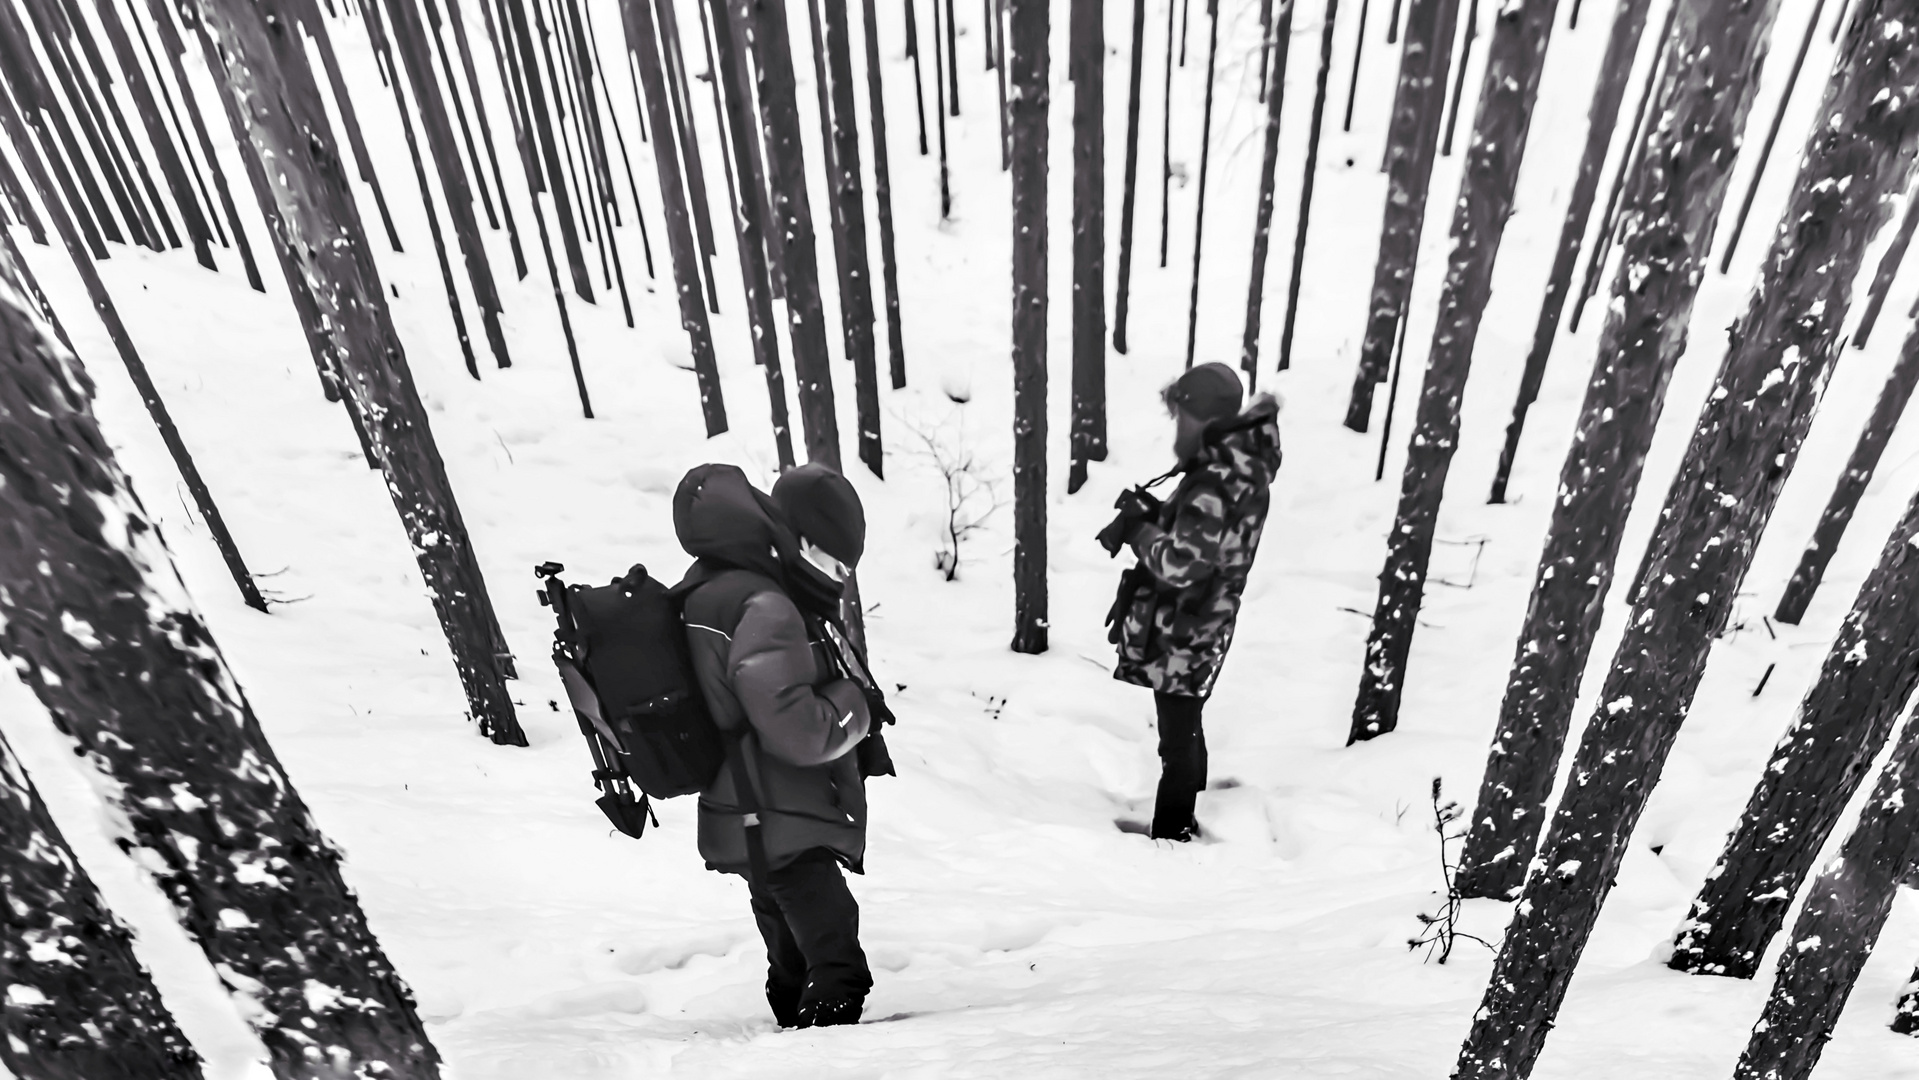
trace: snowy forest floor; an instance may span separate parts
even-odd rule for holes
[[[1505,507],[1483,503],[1573,168],[1609,11],[1559,32],[1471,389],[1399,732],[1362,747],[1343,746],[1404,446],[1393,438],[1384,483],[1372,481],[1378,440],[1339,427],[1366,303],[1383,182],[1375,171],[1395,56],[1372,25],[1355,131],[1341,134],[1333,99],[1294,370],[1260,380],[1285,394],[1286,460],[1234,650],[1207,716],[1213,780],[1199,807],[1206,840],[1173,847],[1115,827],[1147,817],[1157,772],[1150,695],[1113,682],[1102,620],[1118,570],[1091,541],[1120,489],[1164,469],[1171,435],[1156,393],[1181,368],[1204,36],[1178,78],[1172,268],[1157,269],[1157,107],[1147,98],[1132,355],[1110,357],[1112,456],[1078,495],[1064,495],[1069,318],[1070,107],[1061,2],[1054,17],[1051,652],[1012,655],[1011,506],[966,541],[956,582],[934,570],[945,491],[926,442],[976,455],[1000,500],[1011,503],[1007,192],[975,21],[962,9],[965,115],[952,123],[956,218],[937,225],[937,164],[913,153],[913,97],[893,10],[884,20],[910,389],[884,394],[887,481],[854,468],[873,532],[862,576],[873,655],[901,721],[888,735],[901,776],[873,781],[870,873],[853,881],[877,982],[860,1028],[780,1033],[762,1001],[763,958],[741,881],[704,872],[694,848],[691,799],[660,806],[661,828],[638,844],[611,833],[593,805],[587,756],[545,653],[552,620],[535,601],[533,564],[557,558],[575,581],[604,580],[641,561],[669,580],[687,563],[671,534],[669,495],[688,466],[725,459],[770,484],[775,458],[728,247],[721,245],[719,347],[733,433],[706,442],[663,262],[629,332],[612,302],[576,309],[599,420],[581,420],[541,275],[506,290],[515,366],[472,382],[461,368],[409,177],[389,171],[409,255],[379,251],[413,366],[522,676],[515,689],[530,748],[495,748],[463,723],[461,691],[391,506],[339,408],[325,402],[271,260],[266,297],[188,260],[116,250],[106,277],[245,554],[279,604],[266,616],[241,606],[125,376],[59,252],[27,249],[100,385],[98,409],[294,780],[332,840],[386,950],[412,985],[454,1080],[577,1080],[650,1077],[1442,1077],[1449,1069],[1490,971],[1491,953],[1465,942],[1443,967],[1406,948],[1442,884],[1428,788],[1473,798],[1605,296],[1559,345]],[[1536,1075],[1542,1079],[1728,1076],[1771,981],[1679,976],[1658,961],[1910,488],[1919,481],[1919,432],[1902,431],[1803,627],[1763,626],[1904,329],[1888,323],[1867,351],[1847,353],[1705,684],[1644,819]],[[82,767],[18,681],[0,675],[0,727],[13,742],[218,1080],[266,1077],[260,1049],[151,884],[118,854]],[[1256,3],[1228,0],[1224,19],[1200,358],[1236,360],[1256,173]],[[1621,563],[1637,555],[1784,194],[1831,48],[1821,35],[1734,273],[1708,279]],[[1919,1077],[1919,1046],[1885,1030],[1893,998],[1919,954],[1919,904],[1903,896],[1820,1067],[1822,1077]],[[1317,10],[1296,21],[1267,322],[1276,337],[1312,80]],[[1436,293],[1458,158],[1439,165],[1397,429],[1404,432]],[[1123,153],[1126,10],[1109,4],[1108,141],[1115,208]],[[1496,941],[1507,905],[1469,902],[1464,928]],[[397,147],[397,115],[361,105],[371,142]],[[853,432],[851,366],[834,364],[844,432]],[[1788,0],[1778,34],[1795,36],[1811,4]],[[1333,82],[1343,90],[1353,31],[1341,29]],[[363,38],[340,33],[349,61],[367,69]],[[1776,101],[1783,63],[1774,63],[1759,100]],[[651,161],[635,146],[653,224]]]

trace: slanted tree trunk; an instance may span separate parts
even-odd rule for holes
[[[526,13],[526,0],[498,0],[502,14],[499,28],[516,93],[525,95],[519,106],[523,115],[522,154],[531,184],[529,195],[538,213],[538,195],[545,192],[551,196],[575,295],[592,304],[594,295],[567,182],[567,172],[561,160],[561,149],[548,106],[548,92]]]
[[[92,413],[92,384],[73,355],[52,342],[29,312],[9,259],[0,254],[0,538],[0,648],[79,752],[101,770],[108,813],[124,829],[118,839],[147,867],[265,1044],[276,1077],[312,1080],[343,1075],[436,1078],[439,1062],[405,986],[388,963],[339,871],[340,854],[319,831],[271,749],[207,627],[189,600],[167,550],[122,473]],[[181,1044],[123,958],[117,981],[130,990],[114,1034],[145,1032],[150,1047],[163,1052]],[[108,960],[116,951],[103,911],[89,920],[101,936],[75,945]],[[40,1072],[29,1065],[26,1077],[114,1077],[114,1071]],[[183,1059],[138,1076],[196,1075]],[[61,1000],[68,1008],[90,1007],[95,984]],[[20,1021],[13,992],[5,1022],[11,1032]],[[69,888],[66,901],[83,904],[86,892]],[[229,24],[216,18],[213,28],[227,41]]]
[[[728,430],[700,269],[700,256],[685,200],[672,107],[662,65],[659,37],[651,0],[621,0],[627,44],[642,82],[649,118],[654,134],[653,147],[682,324],[689,337],[708,438]]]
[[[890,162],[883,96],[881,57],[875,0],[862,0],[862,9],[869,104],[874,162],[876,215],[880,236],[883,294],[887,312],[889,373],[893,390],[907,386],[891,191]]]
[[[823,0],[823,26],[833,151],[828,158],[831,167],[830,188],[837,196],[830,201],[836,233],[844,238],[843,258],[839,265],[840,304],[845,343],[855,373],[858,456],[876,476],[884,476],[878,377],[874,337],[874,314],[868,253],[849,21],[846,0]]]
[[[1852,336],[1854,348],[1864,349],[1881,312],[1894,279],[1915,234],[1919,229],[1919,191],[1909,196],[1905,213],[1898,231],[1882,257],[1868,291],[1868,301]]]
[[[0,155],[0,192],[11,215],[27,228],[32,242],[43,246],[48,242],[39,218],[26,194],[25,188],[4,155]]]
[[[1809,18],[1765,138],[1750,174],[1748,186],[1733,223],[1733,228],[1722,251],[1719,269],[1720,274],[1727,274],[1741,238],[1759,187],[1779,134],[1795,88],[1819,25],[1825,0],[1817,0]]]
[[[108,2],[93,6],[119,66],[163,178],[177,208],[198,262],[208,269],[215,269],[211,248],[212,232],[181,157],[121,16],[118,4]],[[85,25],[81,18],[76,25]]]
[[[1793,723],[1775,749],[1725,849],[1681,927],[1669,965],[1676,970],[1750,978],[1845,806],[1860,786],[1919,680],[1919,549],[1919,498],[1915,498],[1883,549],[1879,563],[1865,581]]]
[[[1287,304],[1279,345],[1278,370],[1289,370],[1298,311],[1321,138],[1328,96],[1339,0],[1327,0],[1322,26],[1320,54],[1306,159],[1302,172],[1301,192],[1287,293]],[[1364,34],[1363,19],[1360,34]]]
[[[1571,773],[1576,779],[1564,796],[1502,946],[1487,994],[1460,1058],[1461,1077],[1524,1075],[1535,1059],[1626,850],[1627,843],[1704,673],[1713,640],[1725,628],[1755,548],[1794,462],[1841,344],[1839,337],[1865,247],[1889,214],[1887,195],[1905,188],[1919,134],[1919,112],[1903,107],[1919,89],[1919,50],[1912,47],[1919,0],[1869,0],[1843,50],[1806,149],[1791,198],[1745,315],[1731,329],[1729,347],[1650,541],[1646,572]],[[1669,104],[1704,77],[1739,95],[1718,98],[1721,110],[1744,106],[1773,10],[1769,4],[1707,0],[1683,12],[1661,131],[1691,126]],[[1615,310],[1634,282],[1660,273],[1629,257],[1615,292]],[[1666,333],[1681,334],[1686,322],[1667,312]],[[1681,255],[1689,280],[1698,278],[1697,264]]]
[[[1908,721],[1893,755],[1838,856],[1827,863],[1809,891],[1794,928],[1791,944],[1782,951],[1772,992],[1734,1071],[1735,1080],[1802,1080],[1811,1075],[1887,919],[1900,882],[1909,871],[1919,833],[1919,723]],[[1867,14],[1875,4],[1864,0]]]
[[[68,162],[85,160],[66,120],[64,110],[46,106],[53,93],[30,46],[32,39],[12,4],[0,5],[0,77],[18,101],[18,110],[38,137],[51,171],[95,259],[108,258],[103,241],[125,242],[91,168],[70,169]],[[17,147],[25,136],[10,132]]]
[[[508,236],[517,278],[525,279],[528,269],[510,198],[504,184],[503,173],[480,85],[459,0],[447,0],[447,17],[452,27],[474,113],[474,119],[480,129],[494,188],[498,193],[501,213]],[[433,0],[429,0],[429,18],[433,17]]]
[[[338,62],[327,27],[318,17],[318,4],[309,4],[315,17],[305,20],[307,31],[312,37],[340,115],[340,122],[356,164],[358,176],[371,192],[391,249],[397,253],[404,250],[393,221],[377,171],[373,167],[372,158],[363,138],[352,96]]]
[[[1497,466],[1489,502],[1503,503],[1527,413],[1542,383],[1595,199],[1627,84],[1643,36],[1650,0],[1625,0],[1617,8],[1588,115],[1589,121],[1586,143],[1572,189],[1534,334],[1522,371],[1518,393]]]
[[[1827,565],[1836,551],[1900,419],[1919,381],[1919,329],[1909,336],[1848,461],[1774,613],[1774,618],[1786,624],[1798,624],[1823,578]]]
[[[1144,38],[1146,19],[1146,0],[1133,0],[1132,36],[1121,220],[1119,235],[1119,252],[1113,333],[1113,348],[1122,355],[1128,351],[1127,328],[1137,188],[1140,112],[1142,98]]]
[[[1249,387],[1257,385],[1258,350],[1274,198],[1274,191],[1285,84],[1295,0],[1284,0],[1277,21],[1267,32],[1274,39],[1261,60],[1266,69],[1260,95],[1267,108],[1264,144],[1249,283],[1246,323],[1242,341],[1241,367],[1247,374]]]
[[[385,295],[299,35],[287,33],[295,13],[275,0],[199,0],[210,66],[222,87],[230,124],[245,161],[320,372],[338,375],[349,413],[357,419],[367,455],[379,466],[417,559],[480,731],[499,743],[526,745],[503,680],[514,677],[513,656],[502,633],[386,301]],[[275,163],[271,178],[262,162]]]
[[[1723,0],[1681,0],[1671,11],[1683,16],[1663,38],[1656,64],[1678,73],[1660,92],[1660,120],[1634,167],[1620,270],[1571,446],[1563,463],[1551,518],[1455,884],[1466,896],[1509,898],[1518,891],[1536,847],[1587,660],[1597,633],[1625,524],[1659,417],[1671,372],[1686,344],[1686,329],[1734,162],[1733,156],[1756,85],[1741,64],[1762,53],[1770,16],[1758,11],[1719,35],[1714,31]],[[1695,66],[1694,54],[1703,54],[1710,68]],[[1643,281],[1626,272],[1630,267],[1644,268]]]
[[[1401,497],[1391,532],[1349,736],[1349,744],[1394,731],[1450,462],[1460,435],[1460,404],[1470,371],[1477,331],[1490,295],[1494,264],[1513,202],[1558,0],[1522,0],[1498,9],[1452,232],[1452,250],[1403,474]]]
[[[1388,190],[1368,319],[1345,426],[1360,433],[1368,430],[1375,386],[1388,378],[1393,346],[1410,297],[1441,120],[1460,0],[1413,0],[1408,14],[1386,155]]]
[[[773,200],[772,231],[780,234],[781,271],[785,285],[789,330],[808,460],[842,468],[830,360],[818,281],[815,235],[806,187],[804,157],[797,93],[785,6],[773,0],[730,0],[736,39],[751,42],[758,81],[757,96],[765,139],[767,177]]]
[[[1046,398],[1047,386],[1047,197],[1050,21],[1047,0],[1008,0],[1010,12],[1008,74],[1012,93],[1012,353],[1015,387],[1014,445],[1015,581],[1015,629],[1013,651],[1038,654],[1048,649]]]
[[[1087,478],[1087,462],[1105,459],[1105,348],[1106,344],[1105,271],[1104,6],[1102,0],[1072,0],[1069,30],[1069,76],[1074,92],[1073,133],[1073,235],[1072,382],[1069,493],[1078,491]]]
[[[916,6],[917,0],[903,0],[905,15],[906,55],[913,61],[914,75],[914,84],[918,122],[918,142],[920,156],[926,156],[929,151],[925,110],[922,62],[917,23]]]
[[[0,907],[0,982],[8,986],[8,1006],[0,1012],[0,1065],[21,1080],[200,1080],[199,1058],[177,1026],[133,950],[131,935],[116,919],[73,854],[4,737],[0,735],[0,887],[10,903]],[[19,282],[5,280],[9,269],[0,265],[0,351],[6,354],[5,372],[26,369],[36,352],[60,349],[34,320]],[[18,263],[10,241],[0,234],[0,263]]]

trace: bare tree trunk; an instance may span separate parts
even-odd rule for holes
[[[172,136],[125,26],[116,2],[101,2],[94,7],[120,68],[164,180],[176,206],[198,262],[208,269],[216,268],[211,249],[212,232]]]
[[[935,62],[935,87],[936,91],[935,114],[938,140],[941,200],[941,221],[947,220],[951,217],[952,203],[946,124],[945,53],[940,41],[941,9],[940,0],[932,0],[933,25],[929,36],[933,39],[933,47]]]
[[[1576,782],[1566,791],[1505,938],[1489,989],[1460,1059],[1461,1077],[1523,1075],[1534,1060],[1704,671],[1713,640],[1724,629],[1761,534],[1794,462],[1837,353],[1854,279],[1870,239],[1889,214],[1886,196],[1905,187],[1919,135],[1919,114],[1885,105],[1919,92],[1919,53],[1910,42],[1915,0],[1872,0],[1876,7],[1856,21],[1818,114],[1829,119],[1811,134],[1787,208],[1746,313],[1730,332],[1730,344],[1650,541],[1646,574],[1572,769]],[[1709,0],[1685,10],[1674,47],[1673,81],[1658,132],[1692,126],[1672,112],[1671,99],[1704,77],[1727,89],[1716,112],[1743,111],[1774,9],[1769,5]],[[1636,281],[1661,273],[1629,257],[1615,288],[1615,307]],[[1673,259],[1695,281],[1703,245],[1692,256]],[[1668,311],[1664,333],[1682,334],[1686,320]]]
[[[12,4],[0,5],[0,77],[18,101],[18,110],[40,139],[51,170],[96,260],[109,257],[103,241],[125,242],[90,168],[69,169],[68,161],[85,161],[60,108],[49,108],[46,101],[54,95],[32,52],[30,37]],[[16,146],[24,146],[25,133],[12,133]]]
[[[1810,16],[1769,127],[1750,175],[1747,189],[1734,220],[1733,227],[1722,252],[1719,268],[1721,274],[1727,273],[1743,233],[1752,206],[1780,131],[1796,85],[1818,27],[1825,0],[1817,0]]]
[[[922,157],[929,153],[925,108],[921,52],[917,27],[916,0],[903,0],[906,32],[906,54],[913,61],[918,127],[919,152]]]
[[[125,825],[121,841],[147,867],[263,1040],[277,1078],[305,1080],[358,1073],[425,1079],[438,1076],[438,1061],[406,988],[380,950],[339,870],[340,854],[318,830],[263,735],[219,649],[188,598],[164,544],[120,470],[91,412],[92,383],[71,353],[49,342],[22,302],[11,265],[0,268],[0,450],[0,517],[9,523],[9,541],[0,551],[0,647],[78,751],[102,770],[109,816]],[[150,1002],[135,997],[123,1021],[145,1028],[165,1047],[173,1041]],[[139,1076],[195,1075],[184,1062]],[[88,1071],[88,1080],[115,1074]]]
[[[1077,492],[1087,479],[1087,462],[1105,459],[1105,353],[1106,341],[1105,278],[1105,197],[1104,80],[1105,44],[1103,0],[1072,0],[1069,29],[1069,76],[1074,92],[1073,135],[1072,380],[1069,493]]]
[[[1496,470],[1489,502],[1503,503],[1527,413],[1537,396],[1552,349],[1610,145],[1614,139],[1618,115],[1632,67],[1642,39],[1650,0],[1625,0],[1617,8],[1589,112],[1589,125],[1586,143],[1567,208],[1540,313],[1521,376],[1520,385]],[[1631,153],[1630,143],[1622,153]]]
[[[1411,292],[1439,130],[1458,12],[1458,0],[1413,0],[1408,14],[1386,157],[1388,191],[1367,325],[1345,426],[1363,433],[1369,428],[1374,388],[1388,376],[1393,344]]]
[[[1511,212],[1548,44],[1557,11],[1557,0],[1526,0],[1499,8],[1451,234],[1453,245],[1406,461],[1396,519],[1392,526],[1348,743],[1374,738],[1396,728],[1405,675],[1450,463],[1459,440],[1460,404],[1469,374],[1477,332],[1490,296],[1494,262]]]
[[[1285,84],[1295,0],[1284,0],[1276,24],[1267,31],[1272,40],[1262,62],[1266,68],[1260,94],[1267,108],[1259,197],[1257,202],[1246,320],[1242,343],[1241,366],[1247,374],[1249,388],[1257,385],[1258,349],[1274,199],[1274,191]]]
[[[1441,156],[1451,157],[1456,126],[1463,103],[1463,93],[1469,71],[1473,45],[1477,37],[1477,24],[1479,16],[1479,0],[1471,0],[1462,34],[1463,41],[1455,75],[1455,81],[1441,146]]]
[[[796,86],[785,6],[773,0],[730,0],[729,13],[734,19],[735,38],[751,42],[758,80],[757,95],[765,138],[766,162],[775,218],[771,230],[781,234],[780,250],[792,349],[808,460],[842,468],[832,386],[831,367],[818,282],[815,235],[805,183],[805,167]]]
[[[1327,0],[1322,26],[1320,55],[1306,160],[1302,172],[1302,185],[1287,293],[1287,303],[1279,347],[1278,370],[1289,370],[1298,311],[1321,138],[1328,96],[1339,0]],[[1363,24],[1359,31],[1363,37]]]
[[[1799,624],[1851,520],[1919,380],[1919,331],[1910,334],[1848,461],[1774,613],[1778,622]]]
[[[273,0],[200,0],[210,64],[222,86],[230,123],[243,155],[318,366],[323,373],[338,373],[349,412],[357,417],[369,457],[378,463],[417,559],[480,731],[497,742],[526,745],[503,680],[514,677],[513,659],[493,608],[422,403],[410,373],[314,81],[299,36],[284,32],[294,13]],[[267,176],[263,161],[275,163],[275,176]]]
[[[1210,168],[1210,141],[1218,47],[1218,0],[1208,0],[1209,41],[1201,136],[1201,155],[1196,202],[1192,268],[1189,298],[1189,322],[1185,353],[1185,367],[1189,369],[1194,365],[1207,188]]]
[[[1919,679],[1919,553],[1911,546],[1919,537],[1919,498],[1915,498],[1884,548],[1877,566],[1865,581],[1793,723],[1776,747],[1723,853],[1681,927],[1669,965],[1677,970],[1750,979],[1844,808],[1861,785]]]
[[[1856,827],[1811,887],[1794,927],[1792,943],[1782,951],[1772,993],[1735,1070],[1735,1080],[1802,1080],[1811,1075],[1887,919],[1900,881],[1909,872],[1919,826],[1919,725],[1909,720],[1893,756],[1879,779]],[[1865,0],[1862,13],[1870,14],[1876,3]]]
[[[884,298],[888,321],[888,350],[891,384],[894,389],[904,388],[907,382],[905,362],[891,191],[890,162],[884,106],[881,57],[875,0],[862,0],[863,25],[874,160],[876,213],[880,236]]]
[[[352,96],[338,62],[328,29],[318,16],[318,4],[312,4],[313,18],[304,20],[308,33],[312,36],[338,110],[348,145],[354,157],[358,176],[371,192],[391,249],[397,253],[404,250],[388,206],[384,191],[363,138]]]
[[[1661,56],[1653,66],[1676,73],[1660,93],[1660,119],[1632,172],[1621,268],[1571,445],[1561,471],[1553,510],[1455,885],[1465,896],[1509,898],[1519,890],[1538,840],[1585,667],[1598,631],[1623,532],[1674,367],[1685,347],[1687,326],[1734,164],[1733,154],[1717,150],[1736,146],[1757,84],[1739,64],[1762,54],[1770,16],[1737,23],[1715,38],[1721,0],[1680,0],[1671,11],[1687,16],[1662,35]],[[1696,70],[1693,56],[1702,50],[1712,69]],[[1625,272],[1635,265],[1647,271],[1642,281]]]
[[[474,118],[480,128],[494,187],[498,193],[501,213],[507,230],[517,278],[525,279],[528,269],[517,225],[512,210],[511,199],[505,187],[497,150],[488,117],[459,0],[447,0],[448,20],[452,26],[468,89],[474,108]],[[433,11],[433,0],[428,0],[430,17]]]
[[[575,294],[591,304],[594,295],[574,215],[574,204],[568,192],[567,179],[547,102],[547,92],[525,11],[525,0],[498,0],[503,15],[499,29],[515,82],[520,83],[525,99],[519,104],[524,114],[523,156],[532,186],[530,196],[538,213],[538,195],[543,191],[551,195]]]
[[[685,70],[681,37],[673,0],[657,0],[668,86],[672,94],[673,112],[680,134],[685,174],[701,257],[700,263],[712,313],[719,313],[717,288],[711,266],[711,258],[716,249],[704,171],[693,115],[689,80]]]
[[[1171,113],[1174,60],[1174,9],[1176,0],[1167,0],[1166,42],[1162,105],[1161,233],[1159,249],[1159,267],[1163,269],[1168,265],[1170,227],[1170,186],[1172,174],[1171,159]]]
[[[1370,5],[1370,0],[1361,0],[1360,14],[1354,42],[1353,58],[1349,78],[1348,95],[1343,118],[1342,131],[1349,133],[1351,130],[1362,59]]]
[[[875,319],[867,245],[864,198],[847,0],[823,0],[823,25],[833,151],[828,158],[832,168],[829,187],[835,196],[830,202],[836,233],[844,238],[843,260],[839,263],[840,306],[846,347],[855,375],[858,456],[876,476],[884,476],[877,363],[873,330]]]
[[[1909,195],[1905,214],[1898,231],[1881,259],[1868,292],[1868,301],[1852,336],[1854,348],[1864,349],[1880,314],[1895,276],[1915,234],[1919,229],[1919,190]]]
[[[1142,98],[1144,38],[1146,22],[1146,0],[1133,0],[1133,10],[1125,159],[1113,336],[1113,349],[1123,355],[1127,352],[1127,329],[1137,188],[1140,111]]]
[[[1008,73],[1012,91],[1012,334],[1015,389],[1014,445],[1015,521],[1015,629],[1013,651],[1038,654],[1048,649],[1046,400],[1047,382],[1047,197],[1050,21],[1047,0],[1008,0],[1010,12]]]

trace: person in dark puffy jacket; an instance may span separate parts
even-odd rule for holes
[[[872,979],[858,936],[858,909],[840,869],[864,872],[866,796],[854,749],[867,735],[871,721],[865,691],[836,666],[831,642],[844,583],[864,550],[864,518],[857,495],[844,477],[821,465],[788,470],[769,495],[757,491],[735,466],[704,465],[686,475],[674,499],[674,522],[682,546],[697,560],[680,587],[694,670],[713,718],[729,740],[728,761],[699,800],[698,847],[709,869],[747,877],[753,912],[768,952],[767,999],[781,1027],[856,1024]]]
[[[1175,451],[1180,482],[1166,500],[1127,521],[1120,537],[1135,550],[1138,562],[1125,578],[1111,618],[1119,658],[1114,677],[1155,691],[1162,770],[1150,831],[1152,837],[1186,842],[1197,836],[1196,799],[1206,782],[1207,760],[1201,717],[1230,645],[1241,599],[1269,508],[1269,488],[1281,462],[1277,398],[1264,394],[1242,411],[1243,390],[1238,375],[1225,364],[1211,363],[1192,368],[1166,389],[1165,402],[1176,423]]]

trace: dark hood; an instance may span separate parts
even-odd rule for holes
[[[693,468],[683,479],[673,499],[673,521],[678,539],[686,553],[716,568],[750,570],[783,582],[787,565],[797,553],[796,543],[769,496],[753,487],[739,467],[722,464],[707,464]]]
[[[1194,470],[1222,466],[1235,475],[1256,479],[1263,484],[1270,484],[1278,472],[1282,458],[1278,420],[1281,404],[1272,394],[1262,394],[1237,415],[1210,426],[1193,464]]]

